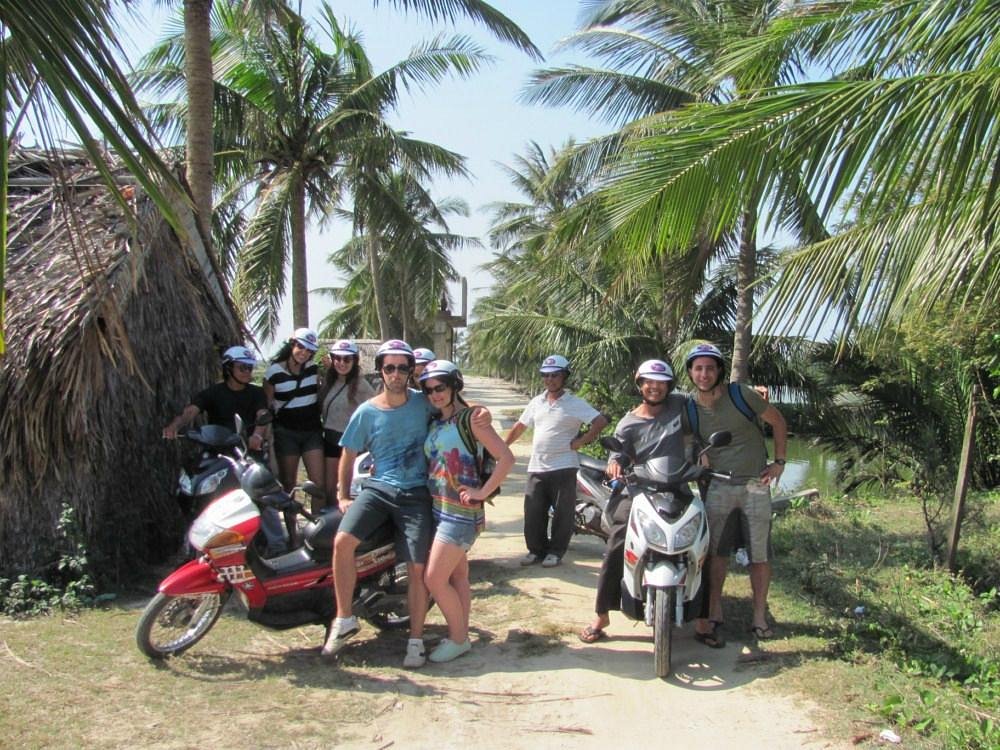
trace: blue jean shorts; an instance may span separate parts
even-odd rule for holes
[[[435,542],[445,543],[459,547],[465,551],[469,550],[478,536],[475,523],[461,522],[448,519],[436,519],[434,538]]]

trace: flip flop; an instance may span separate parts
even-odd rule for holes
[[[708,620],[711,625],[713,634],[717,630],[721,629],[725,625],[724,621],[716,620]]]
[[[761,627],[759,626],[751,626],[750,631],[757,640],[767,640],[775,638],[775,634],[770,626]]]
[[[578,635],[579,640],[585,643],[590,644],[608,638],[608,634],[601,628],[594,628],[588,624]]]
[[[711,632],[705,633],[695,632],[694,635],[695,640],[711,648],[717,649],[722,648],[726,645],[724,640],[716,634],[714,627]]]

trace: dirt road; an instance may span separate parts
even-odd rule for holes
[[[734,635],[725,649],[712,650],[692,640],[690,625],[675,635],[675,675],[666,681],[653,677],[651,631],[613,612],[610,639],[591,646],[580,643],[575,633],[590,619],[602,545],[593,538],[576,537],[562,565],[552,569],[519,567],[517,560],[524,552],[521,517],[521,495],[530,441],[524,438],[514,446],[519,462],[489,514],[488,527],[471,552],[473,584],[473,651],[448,665],[434,665],[408,674],[413,699],[400,691],[366,727],[357,726],[346,748],[424,748],[461,747],[485,750],[516,748],[610,748],[648,745],[717,748],[834,748],[848,745],[825,735],[812,706],[779,693],[774,678],[760,679],[751,650]],[[506,431],[526,399],[498,381],[470,377],[466,383],[469,400],[490,406],[497,428]],[[432,613],[431,622],[441,624],[440,613]],[[497,600],[510,599],[507,608]]]

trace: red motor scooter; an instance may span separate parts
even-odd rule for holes
[[[272,629],[285,629],[311,624],[329,625],[336,611],[331,564],[333,539],[343,514],[335,509],[314,517],[295,497],[296,490],[323,494],[311,481],[287,494],[267,468],[247,457],[244,447],[232,461],[242,487],[225,494],[209,504],[195,520],[187,536],[198,557],[181,566],[160,583],[157,595],[148,603],[137,626],[136,639],[139,649],[150,658],[160,659],[182,653],[203,638],[216,623],[230,595],[236,591],[250,621]],[[393,526],[388,523],[360,545],[356,553],[357,581],[353,606],[354,613],[382,629],[407,626],[408,620],[406,565],[396,561]],[[309,521],[303,532],[300,547],[270,560],[262,556],[266,545],[262,534],[260,508],[269,506],[281,511],[293,509]]]

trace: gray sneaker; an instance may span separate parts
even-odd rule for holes
[[[423,666],[426,661],[426,650],[422,639],[411,638],[408,641],[406,653],[403,663],[404,668],[418,668]]]
[[[553,553],[547,554],[542,562],[542,567],[549,568],[555,567],[560,564],[561,558]]]
[[[541,557],[532,553],[528,553],[528,554],[521,558],[519,562],[521,566],[529,566],[537,564],[542,561]]]
[[[327,639],[321,651],[321,655],[325,657],[333,656],[341,650],[348,640],[359,632],[360,628],[357,618],[354,616],[344,618],[335,618],[331,625]]]

